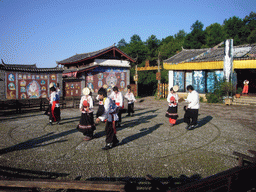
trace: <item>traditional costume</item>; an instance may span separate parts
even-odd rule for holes
[[[243,83],[244,85],[242,93],[244,94],[248,94],[249,85],[249,81],[247,80],[246,79]]]
[[[51,94],[50,95],[50,104],[49,108],[50,110],[50,114],[49,118],[50,120],[50,124],[52,124],[52,122],[57,122],[59,125],[60,117],[60,109],[59,100],[59,96],[56,91],[54,87],[54,92],[53,90]]]
[[[117,92],[113,91],[109,97],[113,100],[118,108],[118,110],[117,111],[119,120],[118,121],[117,126],[120,126],[121,120],[122,109],[124,108],[123,96],[121,92],[119,91]],[[118,91],[117,87],[113,87],[116,88]]]
[[[128,101],[128,115],[129,117],[131,112],[133,116],[134,113],[134,103],[136,100],[133,93],[131,92],[129,93],[128,91],[125,96],[125,97]]]
[[[93,102],[92,97],[88,94],[90,94],[90,92],[89,88],[84,88],[83,90],[83,94],[84,94],[81,98],[79,107],[82,112],[81,115],[80,122],[77,127],[77,129],[85,135],[85,136],[84,140],[88,141],[92,139],[93,137],[93,133],[96,128],[94,123],[93,112]]]
[[[106,137],[106,146],[102,149],[107,150],[111,148],[117,144],[119,142],[116,136],[116,127],[115,122],[118,121],[118,116],[116,112],[117,111],[117,107],[111,98],[107,97],[106,97],[102,100],[103,104],[101,107],[99,107],[99,111],[96,113],[101,116],[98,116],[98,117],[102,122],[106,121],[105,127]]]
[[[168,103],[169,101],[169,105],[166,113],[166,117],[170,118],[169,119],[169,122],[171,126],[175,125],[178,117],[178,112],[177,114],[178,106],[178,98],[179,100],[178,94],[173,92],[172,94],[171,92],[168,94],[167,101]],[[178,87],[174,87],[175,90],[178,91]],[[170,90],[172,91],[173,89]]]

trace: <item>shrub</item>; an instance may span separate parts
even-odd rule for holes
[[[222,102],[222,99],[216,94],[212,93],[208,93],[206,94],[207,102],[208,103],[218,103]]]

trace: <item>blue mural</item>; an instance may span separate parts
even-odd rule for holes
[[[177,85],[179,86],[179,90],[180,92],[184,92],[185,91],[184,82],[185,82],[184,79],[184,72],[178,71],[174,71],[174,75],[173,80],[174,78],[173,85]]]
[[[222,81],[224,78],[224,74],[223,70],[217,70],[219,71],[214,71],[210,72],[202,71],[184,72],[180,71],[174,71],[173,75],[174,80],[173,81],[174,85],[178,85],[179,87],[179,91],[182,92],[186,92],[186,87],[184,86],[192,85],[196,91],[200,93],[204,93],[209,92],[207,93],[213,92],[215,88],[217,83]],[[232,83],[235,87],[237,84],[237,77],[236,73],[232,73]]]
[[[192,72],[186,72],[186,86],[185,84],[186,88],[188,85],[192,85],[192,80],[193,80],[192,76],[193,78]]]
[[[193,71],[193,78],[192,85],[197,92],[201,93],[205,93],[205,73],[206,75],[205,71]]]
[[[208,72],[207,75],[207,80],[206,85],[207,83],[207,92],[212,93],[214,90],[217,83],[218,82],[222,81],[224,77],[224,72],[222,71],[215,71],[213,72]]]

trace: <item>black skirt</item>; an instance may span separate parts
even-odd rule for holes
[[[84,134],[92,133],[96,128],[94,124],[93,113],[82,113],[81,115],[80,122],[77,127],[78,131],[82,132]]]
[[[178,118],[177,109],[178,109],[177,105],[176,107],[171,107],[169,106],[168,108],[165,116],[169,118],[176,119]]]

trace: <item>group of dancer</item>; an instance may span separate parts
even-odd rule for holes
[[[122,93],[118,90],[117,86],[113,87],[113,91],[108,97],[107,93],[107,89],[103,88],[103,87],[99,89],[97,99],[99,101],[99,105],[98,110],[96,114],[96,119],[94,123],[93,110],[93,100],[90,94],[90,88],[83,88],[83,95],[81,98],[79,107],[81,112],[82,112],[79,124],[78,123],[77,129],[84,134],[84,141],[90,141],[93,137],[93,133],[96,128],[95,123],[97,124],[101,122],[105,122],[106,142],[106,146],[101,149],[107,150],[112,148],[117,145],[119,141],[116,136],[116,127],[121,127],[122,110],[124,107],[124,99],[125,97],[128,101],[128,115],[134,115],[134,102],[136,102],[134,95],[131,91],[131,88],[128,84],[127,89],[128,91],[123,99]]]
[[[123,98],[122,93],[118,89],[118,87],[113,87],[113,91],[108,97],[107,89],[103,87],[99,89],[97,98],[96,98],[99,102],[99,106],[96,115],[96,119],[94,123],[94,119],[93,110],[94,104],[90,89],[86,87],[82,91],[83,95],[80,100],[79,109],[81,112],[81,116],[80,121],[77,127],[78,130],[83,133],[85,141],[89,141],[93,139],[93,134],[96,129],[96,124],[103,122],[105,123],[106,141],[106,146],[102,149],[106,150],[110,149],[117,145],[119,142],[116,135],[116,128],[121,126],[122,115],[122,111],[124,107],[124,98],[128,101],[128,116],[133,116],[134,112],[134,102],[136,102],[134,95],[131,90],[131,86],[129,84],[127,87],[127,92]],[[199,97],[198,93],[194,89],[192,85],[187,86],[188,96],[186,100],[189,104],[184,107],[185,113],[184,118],[184,122],[187,123],[186,129],[190,130],[194,129],[197,124],[199,105]],[[60,120],[60,107],[59,103],[60,95],[60,90],[58,84],[57,87],[52,86],[50,87],[49,110],[48,109],[49,117],[49,122],[52,126],[53,121],[59,124]],[[167,98],[168,104],[169,102],[168,109],[165,116],[169,118],[170,127],[176,124],[178,116],[178,106],[179,98],[177,93],[178,89],[178,85],[171,88]]]
[[[184,122],[187,123],[186,129],[189,130],[191,130],[195,128],[197,124],[199,107],[200,107],[199,102],[199,95],[197,91],[195,91],[192,85],[188,85],[190,86],[187,86],[188,96],[186,100],[184,100],[188,102],[188,105],[183,107],[185,111],[184,118]],[[171,127],[175,125],[178,117],[178,106],[179,98],[177,92],[179,87],[176,85],[170,89],[170,93],[168,94],[167,101],[169,104],[168,109],[165,116],[169,118],[169,122]]]

